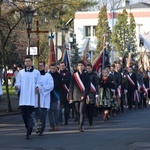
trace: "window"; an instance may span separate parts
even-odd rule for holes
[[[85,26],[85,36],[87,37],[91,36],[91,26]]]
[[[91,37],[96,36],[96,26],[85,26],[85,37]]]
[[[93,36],[96,36],[96,26],[93,26]]]

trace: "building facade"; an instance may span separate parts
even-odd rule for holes
[[[135,19],[136,24],[136,28],[137,46],[139,47],[140,40],[143,40],[145,48],[149,51],[150,51],[150,28],[149,24],[150,20],[150,4],[148,3],[138,2],[140,3],[130,4],[132,5],[127,4],[127,5],[124,4],[123,6],[116,10],[110,11],[107,12],[109,26],[113,31],[113,28],[117,19],[116,19],[118,14],[121,13],[124,8],[126,9],[129,14],[131,11]],[[89,11],[87,12],[77,12],[75,13],[74,26],[74,31],[76,35],[76,41],[78,45],[80,50],[83,52],[86,46],[88,39],[90,39],[89,44],[89,51],[93,52],[96,49],[97,39],[95,35],[95,31],[98,21],[98,15],[99,11],[95,11],[93,12]]]

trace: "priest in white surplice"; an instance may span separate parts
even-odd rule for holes
[[[16,90],[20,90],[19,105],[21,109],[21,112],[25,126],[27,130],[26,135],[26,139],[29,139],[30,134],[31,135],[34,123],[33,122],[32,114],[34,110],[38,96],[40,85],[41,87],[41,76],[39,71],[32,66],[33,62],[32,58],[29,56],[28,55],[25,59],[25,69],[20,70],[16,78],[16,82],[15,87]]]
[[[39,62],[39,69],[41,76],[42,84],[40,90],[40,100],[39,100],[40,102],[37,101],[36,104],[35,108],[36,118],[37,120],[40,119],[42,128],[39,132],[37,129],[37,132],[40,136],[43,135],[44,129],[45,131],[46,119],[47,109],[51,108],[50,107],[50,92],[53,90],[54,86],[54,82],[52,77],[50,73],[46,73],[45,70],[45,62],[41,62],[43,61]],[[40,103],[40,107],[39,105]]]

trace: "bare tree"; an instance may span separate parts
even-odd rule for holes
[[[113,10],[118,8],[121,4],[121,0],[91,0],[97,2],[97,5],[89,9],[92,10],[99,10],[104,6],[108,7],[107,8],[107,10]]]
[[[5,71],[5,75],[6,79],[5,83],[6,87],[7,98],[8,106],[8,112],[12,111],[10,98],[9,94],[8,83],[7,73],[6,60],[7,53],[6,47],[12,32],[19,23],[21,21],[22,17],[21,12],[22,6],[16,5],[16,2],[12,2],[4,0],[0,0],[0,36],[0,53],[2,57],[2,61]]]

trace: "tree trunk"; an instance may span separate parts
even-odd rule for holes
[[[4,73],[5,79],[6,93],[7,98],[8,110],[6,111],[11,112],[12,111],[10,98],[8,84],[7,70],[6,65],[6,59],[5,50],[5,46],[2,44],[4,43],[3,39],[3,35],[1,35],[0,42],[1,46],[0,44],[0,50],[2,54],[4,68],[5,70],[5,75]],[[0,20],[2,16],[1,15],[1,10],[2,12],[1,8],[3,1],[4,0],[0,0]],[[0,26],[0,33],[2,33],[1,28]]]

